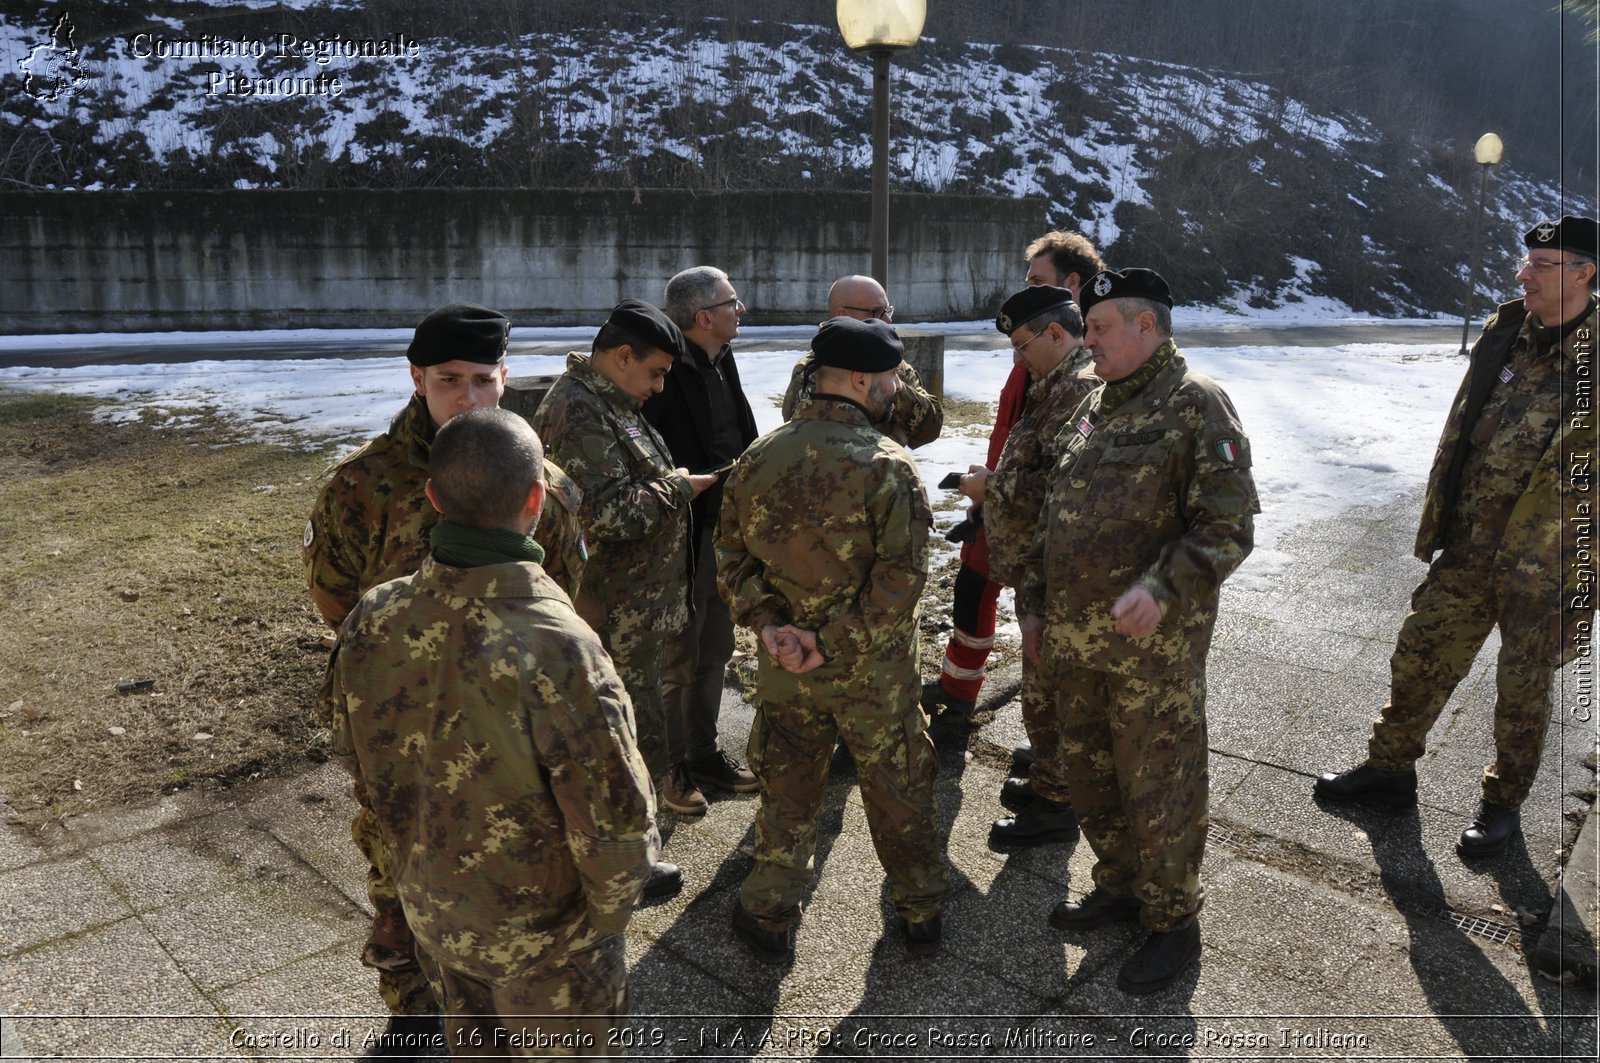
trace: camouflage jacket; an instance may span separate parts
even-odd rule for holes
[[[1030,387],[1023,415],[1007,436],[996,467],[985,483],[983,512],[989,552],[989,579],[1015,587],[1021,582],[1023,564],[1034,534],[1058,456],[1057,436],[1084,398],[1102,383],[1094,374],[1088,350],[1079,345],[1057,367]]]
[[[433,430],[424,398],[415,394],[386,431],[334,466],[311,512],[304,534],[302,559],[312,596],[330,626],[337,626],[365,591],[383,582],[415,572],[429,551],[429,533],[439,517],[424,493]],[[544,513],[534,535],[546,551],[547,572],[570,596],[577,592],[587,552],[577,517],[581,496],[576,484],[559,468],[547,460],[545,468],[548,490]]]
[[[923,388],[915,368],[908,362],[902,361],[898,371],[902,384],[887,422],[873,425],[904,446],[914,449],[937,439],[942,429],[943,413],[941,402]],[[809,351],[794,367],[781,407],[784,421],[792,419],[800,402],[811,397],[815,391],[814,378],[816,363],[814,354]]]
[[[933,515],[914,461],[905,448],[877,431],[860,405],[831,395],[817,395],[798,406],[794,419],[754,441],[728,476],[716,543],[719,587],[736,623],[758,630],[769,623],[787,623],[819,633],[818,645],[830,667],[851,668],[862,662],[901,662],[915,646],[918,606],[927,575],[927,541]]]
[[[1415,545],[1416,556],[1427,562],[1446,545],[1458,545],[1490,560],[1495,572],[1542,616],[1558,600],[1582,612],[1593,608],[1593,586],[1579,566],[1563,563],[1563,529],[1591,500],[1596,431],[1594,404],[1596,305],[1592,297],[1585,315],[1554,344],[1559,331],[1534,328],[1520,299],[1500,306],[1472,350],[1469,368],[1454,400],[1435,454]]]
[[[372,805],[392,859],[394,880],[417,940],[442,964],[493,984],[549,964],[623,930],[659,852],[652,787],[637,748],[629,699],[599,640],[537,563],[508,563],[462,569],[428,558],[415,575],[385,583],[364,595],[341,628],[320,697],[332,722],[332,750],[367,782]]]
[[[1123,674],[1168,677],[1203,675],[1222,581],[1238,567],[1253,546],[1253,514],[1259,512],[1248,443],[1229,399],[1214,381],[1189,369],[1180,353],[1120,407],[1106,414],[1100,409],[1105,388],[1096,389],[1079,407],[1060,438],[1060,455],[1018,593],[1018,612],[1045,618],[1044,653],[1084,667]],[[1163,618],[1154,633],[1135,639],[1117,634],[1109,612],[1114,602],[1131,587],[1144,586],[1162,606]]]
[[[641,415],[640,404],[593,368],[587,355],[572,353],[565,372],[552,387],[531,421],[551,456],[578,483],[583,499],[579,514],[590,551],[586,577],[575,602],[580,616],[597,629],[614,633],[641,624],[660,631],[676,632],[688,621],[690,511],[693,490],[687,477],[677,472],[663,437]]]

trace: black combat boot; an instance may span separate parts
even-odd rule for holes
[[[1167,987],[1188,967],[1199,959],[1202,949],[1200,929],[1197,921],[1191,921],[1188,925],[1171,931],[1151,933],[1148,939],[1119,970],[1117,981],[1118,988],[1129,994],[1142,995],[1156,992]]]
[[[1000,803],[1011,812],[1020,812],[1031,806],[1036,797],[1029,777],[1011,777],[1005,781],[1000,792]]]
[[[1052,926],[1064,930],[1079,930],[1090,929],[1115,922],[1133,922],[1138,919],[1141,908],[1140,902],[1132,896],[1110,894],[1100,888],[1096,887],[1080,901],[1066,900],[1057,904],[1050,914],[1049,921]]]
[[[771,965],[781,965],[791,963],[794,958],[793,936],[795,928],[791,925],[777,932],[763,928],[750,913],[744,909],[742,903],[736,900],[732,921],[734,933],[749,945],[758,961]]]
[[[1520,809],[1491,804],[1485,800],[1472,823],[1462,832],[1457,845],[1458,855],[1465,859],[1481,858],[1495,855],[1502,851],[1520,831]]]
[[[683,883],[683,877],[680,869],[677,865],[661,860],[652,869],[641,895],[641,902],[653,901],[673,896],[681,890]]]
[[[1374,767],[1368,762],[1342,773],[1326,773],[1320,776],[1313,788],[1315,796],[1336,803],[1365,803],[1396,810],[1412,807],[1417,803],[1417,777],[1415,771],[1386,771]]]
[[[1075,814],[1070,803],[1053,801],[1035,796],[1032,802],[1016,815],[996,820],[992,825],[989,838],[990,846],[997,848],[1025,848],[1057,842],[1073,842],[1079,837],[1079,829]]]
[[[942,939],[942,917],[940,913],[936,913],[927,919],[915,922],[907,920],[903,921],[903,929],[908,952],[916,956],[928,956],[938,953]]]

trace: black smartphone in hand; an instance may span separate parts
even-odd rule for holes
[[[958,489],[962,475],[960,472],[951,472],[944,477],[938,484],[939,488],[947,490]]]

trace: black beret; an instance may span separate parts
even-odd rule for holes
[[[662,310],[647,302],[636,299],[625,299],[614,306],[607,321],[608,325],[624,332],[647,348],[664,351],[677,361],[686,355],[685,342],[681,330]],[[649,350],[635,352],[641,357],[648,355]]]
[[[1010,296],[1004,303],[996,320],[996,328],[1008,337],[1016,327],[1027,324],[1030,320],[1048,311],[1075,303],[1072,294],[1068,289],[1047,285],[1038,285],[1024,288]]]
[[[1557,222],[1543,221],[1529,230],[1525,237],[1525,246],[1530,249],[1552,249],[1569,251],[1593,258],[1597,258],[1597,221],[1586,217],[1566,215]]]
[[[494,310],[475,304],[453,303],[430,313],[417,327],[407,353],[408,360],[414,365],[424,367],[460,360],[484,364],[495,364],[503,358],[507,350],[510,322],[507,317]]]
[[[904,357],[903,344],[892,327],[878,318],[864,321],[846,317],[834,317],[822,323],[810,346],[819,365],[857,372],[875,373],[898,368]]]
[[[1079,305],[1085,316],[1093,305],[1105,300],[1124,298],[1138,298],[1162,303],[1171,309],[1173,301],[1168,283],[1155,271],[1146,268],[1133,267],[1122,270],[1105,270],[1094,275],[1080,290]]]

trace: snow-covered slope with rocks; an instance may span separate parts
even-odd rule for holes
[[[844,49],[833,27],[765,23],[682,25],[667,14],[647,26],[524,31],[480,26],[451,38],[376,25],[361,6],[300,3],[166,4],[167,15],[73,44],[81,81],[52,101],[24,92],[21,66],[50,33],[42,16],[0,15],[9,186],[57,188],[558,185],[753,187],[864,187],[870,158],[871,66]],[[1089,51],[927,40],[895,62],[892,171],[899,189],[1043,197],[1053,224],[1083,230],[1115,261],[1154,262],[1202,301],[1243,309],[1322,296],[1373,314],[1452,312],[1462,287],[1476,171],[1438,146],[1396,141],[1355,114],[1322,114],[1258,79]],[[1501,168],[1487,228],[1488,271],[1507,266],[1522,227],[1555,209],[1557,191]]]

